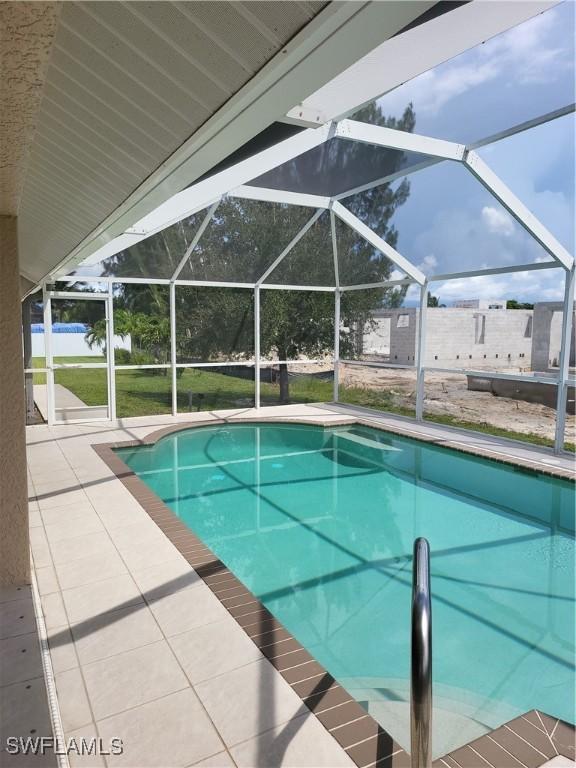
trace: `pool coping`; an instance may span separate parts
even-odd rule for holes
[[[360,704],[356,701],[239,580],[212,551],[119,457],[115,449],[154,445],[162,438],[177,432],[231,424],[230,420],[223,418],[203,422],[191,422],[168,426],[152,432],[142,438],[118,442],[92,444],[92,448],[144,509],[262,653],[282,676],[310,711],[337,741],[358,768],[404,768],[410,765],[410,756]],[[503,759],[524,768],[537,768],[558,754],[573,759],[576,730],[573,725],[533,710],[435,761],[435,765],[452,768],[475,768],[480,765],[498,767]],[[415,437],[407,430],[378,426],[368,419],[349,417],[325,419],[313,417],[299,418],[274,418],[242,417],[233,419],[232,423],[257,424],[296,424],[327,427],[360,424],[457,450],[444,439]],[[543,472],[527,461],[519,460],[520,466],[535,472]],[[514,465],[509,459],[485,455],[488,459]],[[460,452],[476,454],[463,445]],[[544,474],[559,475],[555,470]]]

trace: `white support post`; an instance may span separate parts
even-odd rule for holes
[[[415,415],[417,421],[423,421],[423,407],[425,391],[425,355],[426,333],[427,316],[428,294],[428,283],[426,282],[421,286],[420,297],[420,307],[418,323],[418,336],[417,340],[418,346],[416,367],[417,373],[416,406]]]
[[[43,295],[43,312],[44,334],[46,369],[47,419],[48,425],[51,426],[55,424],[55,393],[52,344],[52,317],[51,300],[45,282],[42,287]]]
[[[340,332],[340,308],[341,296],[339,274],[339,267],[335,217],[331,209],[330,214],[331,237],[332,243],[335,282],[335,303],[334,326],[334,356],[333,401],[338,403],[339,395],[339,354]]]
[[[341,300],[341,292],[338,288],[335,293],[335,307],[334,330],[334,368],[333,391],[333,400],[336,404],[339,400],[339,375],[340,353],[340,322]]]
[[[567,404],[568,382],[570,355],[573,331],[573,320],[576,274],[574,267],[570,272],[566,271],[565,280],[565,288],[563,310],[561,344],[557,391],[556,422],[554,452],[558,453],[563,450]]]
[[[260,287],[257,285],[254,289],[254,348],[255,364],[254,368],[255,386],[255,408],[260,410],[260,324]]]
[[[351,212],[340,203],[335,201],[332,207],[334,214],[355,231],[376,249],[385,255],[409,276],[415,280],[420,285],[424,284],[426,278],[424,274],[406,258],[400,254],[382,238],[366,225]]]
[[[108,413],[110,420],[116,420],[116,390],[115,367],[114,328],[113,282],[108,285],[108,294],[106,300],[106,305],[107,353],[107,364],[108,386],[109,397],[108,400]]]
[[[483,160],[474,151],[470,151],[465,155],[464,164],[478,180],[506,209],[531,236],[554,258],[567,270],[571,270],[574,265],[574,258],[558,241],[536,217],[511,191]]]
[[[172,405],[172,414],[174,417],[178,415],[177,392],[176,343],[176,310],[175,293],[176,287],[174,282],[170,282],[169,291],[170,331],[171,368],[171,383]]]

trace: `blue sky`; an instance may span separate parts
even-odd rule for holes
[[[467,143],[574,102],[574,2],[569,0],[408,82],[379,100],[386,114],[400,114],[408,102],[414,103],[417,133]],[[398,250],[429,274],[547,260],[548,256],[464,168],[445,162],[410,177],[411,194],[407,203],[397,211],[394,222],[400,233]],[[569,250],[574,253],[574,210],[575,122],[573,114],[478,150],[481,156]],[[562,299],[564,279],[560,269],[433,284],[432,291],[448,304],[452,300],[465,297],[512,298],[527,301]]]

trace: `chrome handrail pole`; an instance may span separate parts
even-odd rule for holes
[[[431,768],[432,760],[432,626],[430,580],[430,553],[428,541],[422,537],[414,541],[413,567],[411,638],[411,695],[410,699],[411,759],[411,768]]]

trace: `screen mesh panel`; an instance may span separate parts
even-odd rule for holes
[[[335,285],[335,275],[329,212],[325,211],[267,278],[265,283],[288,285],[308,285],[327,286],[331,287]]]
[[[263,202],[230,197],[222,201],[181,273],[179,279],[241,282],[252,283],[256,282],[303,226],[313,213],[310,209],[298,206]]]
[[[95,264],[80,264],[73,273],[77,275],[92,276],[137,277],[170,279],[193,239],[207,211],[200,211],[182,220],[120,252]]]
[[[254,354],[254,294],[252,289],[220,288],[213,288],[190,286],[176,286],[176,343],[178,363],[229,361],[251,359]]]
[[[400,116],[409,104],[414,109],[415,123],[401,119],[393,127],[460,143],[475,142],[574,103],[575,53],[574,39],[575,3],[567,2],[558,5],[406,82],[353,115],[352,119],[379,124],[385,116]]]
[[[333,138],[325,143],[266,173],[251,181],[249,185],[326,196],[334,196],[375,180],[401,172],[428,159],[423,155],[385,148],[338,138]]]

